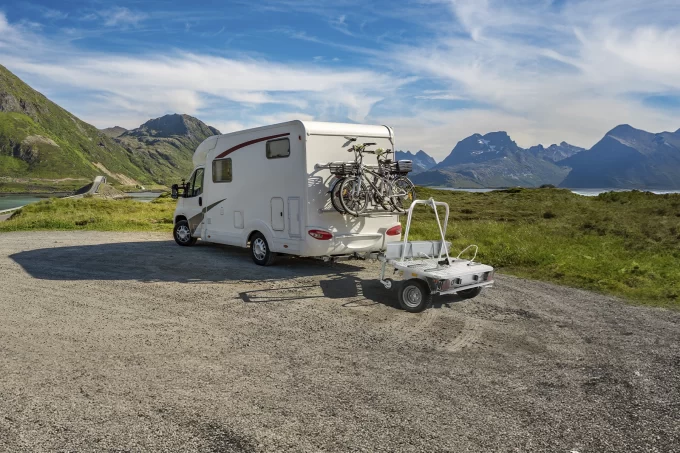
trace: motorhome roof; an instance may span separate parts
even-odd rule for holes
[[[199,145],[193,156],[193,161],[195,166],[204,164],[208,153],[215,148],[218,138],[223,137],[230,137],[248,134],[273,128],[287,125],[298,124],[302,125],[307,135],[323,135],[360,137],[381,138],[389,138],[392,142],[394,137],[392,129],[387,126],[371,125],[347,123],[320,122],[295,120],[287,122],[260,127],[209,137]]]

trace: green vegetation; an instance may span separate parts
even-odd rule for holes
[[[450,205],[451,215],[447,239],[452,241],[454,250],[461,250],[470,243],[480,246],[478,260],[495,266],[504,273],[613,294],[644,304],[680,308],[680,195],[657,195],[641,192],[606,193],[596,197],[582,197],[560,189],[512,189],[487,193],[456,192],[418,188],[419,198],[433,197]],[[40,229],[81,229],[119,231],[170,231],[175,201],[166,196],[151,203],[143,203],[131,200],[104,200],[93,198],[74,200],[55,199],[42,201],[25,207],[10,220],[0,223],[0,231]],[[433,239],[438,235],[432,213],[423,207],[417,212],[412,231],[412,239]]]
[[[54,181],[69,178],[83,178],[90,182],[96,175],[106,175],[109,183],[116,185],[137,186],[166,186],[187,175],[192,169],[192,156],[195,149],[206,137],[220,132],[187,115],[170,115],[147,123],[138,129],[128,132],[123,136],[114,138],[75,117],[26,84],[0,64],[0,192],[51,192]]]
[[[172,231],[172,215],[175,208],[175,201],[169,197],[163,197],[147,203],[126,199],[119,200],[103,199],[89,196],[79,199],[49,199],[28,205],[15,213],[9,220],[0,223],[0,232],[31,230],[90,230],[113,231]]]
[[[431,197],[449,203],[451,212],[447,239],[452,241],[452,250],[461,250],[470,243],[479,245],[479,260],[497,267],[504,273],[598,291],[624,297],[644,304],[680,308],[680,194],[660,195],[644,192],[611,192],[595,197],[578,196],[564,189],[512,189],[487,193],[452,192],[418,188],[419,199]],[[433,238],[438,234],[432,214],[422,209],[415,215],[431,221],[413,223],[413,239]]]

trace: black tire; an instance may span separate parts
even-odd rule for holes
[[[416,193],[415,187],[408,177],[403,176],[395,179],[391,185],[391,194],[390,201],[397,212],[405,212],[410,208],[411,204],[416,198],[417,194]]]
[[[367,191],[366,184],[357,177],[347,177],[342,182],[340,186],[340,196],[339,198],[344,211],[354,216],[358,216],[366,211],[369,199],[369,195]],[[360,189],[358,193],[355,193],[355,187],[361,183]]]
[[[191,246],[195,244],[197,240],[197,238],[191,236],[191,231],[187,220],[179,220],[175,225],[173,229],[173,236],[177,244],[181,246]]]
[[[276,254],[270,250],[268,243],[264,235],[258,231],[251,237],[250,246],[251,256],[256,265],[268,266],[274,263]]]
[[[481,293],[482,289],[482,287],[476,287],[470,289],[457,292],[456,294],[463,299],[472,299],[476,297]]]
[[[403,282],[398,288],[398,300],[401,308],[409,312],[414,313],[421,312],[431,305],[432,301],[432,295],[427,285],[424,281],[417,279],[411,279]]]
[[[340,190],[342,182],[345,178],[343,177],[336,180],[333,184],[331,188],[330,195],[332,205],[335,210],[342,214],[346,214],[341,204],[340,197]]]

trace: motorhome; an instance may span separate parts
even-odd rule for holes
[[[270,265],[277,254],[282,254],[333,259],[348,257],[366,257],[386,249],[388,243],[400,240],[401,228],[398,214],[387,211],[370,211],[358,217],[340,213],[331,206],[329,190],[334,178],[325,164],[332,161],[351,161],[354,157],[349,151],[353,143],[370,142],[381,148],[394,150],[394,135],[392,129],[386,126],[299,121],[292,121],[208,138],[197,148],[193,156],[194,169],[180,195],[174,186],[173,194],[178,200],[174,216],[174,238],[179,245],[192,245],[198,240],[250,248],[253,260],[260,265]]]

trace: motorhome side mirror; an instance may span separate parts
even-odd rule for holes
[[[171,195],[172,199],[178,199],[178,184],[173,184],[171,187]]]

